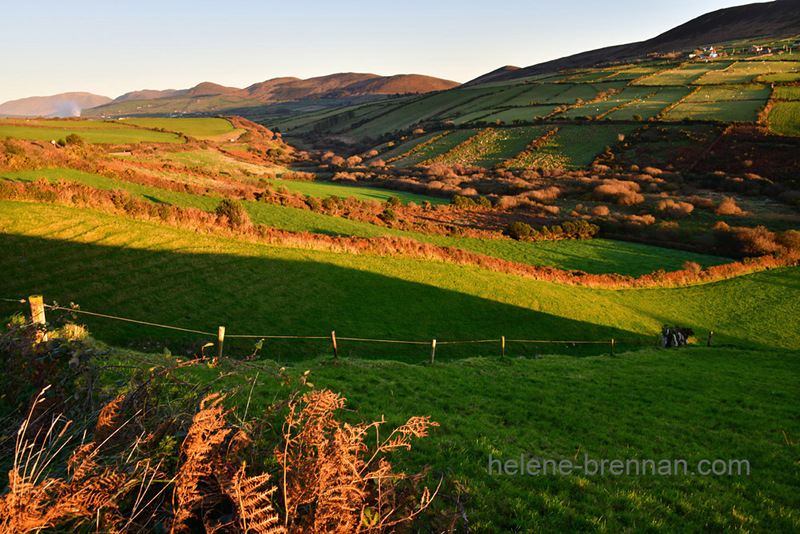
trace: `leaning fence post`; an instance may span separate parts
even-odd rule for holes
[[[432,346],[431,344],[432,349],[431,353],[430,362],[432,365],[434,362],[436,346],[436,339],[433,339],[432,342]]]
[[[331,334],[332,343],[334,356],[335,359],[338,359],[338,352],[335,331],[332,331]]]
[[[505,354],[505,342],[506,344],[505,336],[501,336],[501,358],[503,358],[504,360]]]
[[[709,331],[707,345],[707,347],[711,347],[713,332],[714,331]]]
[[[219,326],[218,333],[218,358],[222,358],[223,354],[223,350],[225,331],[225,327],[223,326]]]
[[[610,355],[612,356],[614,355],[614,351],[615,341],[612,337],[610,344]]]
[[[45,311],[42,295],[33,295],[28,298],[31,310],[31,321],[33,324],[44,325],[46,324]],[[48,341],[48,336],[46,332],[40,331],[37,335],[37,341]]]

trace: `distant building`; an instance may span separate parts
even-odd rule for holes
[[[760,53],[763,51],[763,47],[757,45],[753,45],[750,49],[750,52],[755,53]]]

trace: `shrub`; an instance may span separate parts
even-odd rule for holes
[[[383,212],[379,215],[380,219],[387,223],[391,223],[397,221],[398,217],[395,211],[389,207],[386,207]]]
[[[81,146],[85,144],[84,138],[77,134],[73,133],[66,136],[65,141],[65,145]]]
[[[607,206],[603,205],[598,205],[593,208],[590,212],[591,215],[597,217],[605,217],[610,214],[610,210]]]
[[[737,215],[742,213],[742,209],[737,206],[735,200],[730,197],[723,197],[718,206],[713,212],[719,215]]]
[[[661,215],[672,218],[686,218],[694,209],[694,205],[686,202],[677,202],[671,199],[667,199],[657,202],[656,211]]]
[[[529,238],[537,231],[529,224],[517,221],[511,221],[503,231],[503,234],[517,240]]]
[[[235,200],[227,198],[224,198],[216,208],[215,213],[218,218],[226,218],[229,225],[233,227],[239,227],[248,226],[251,224],[249,216],[241,203]]]
[[[644,201],[644,196],[638,193],[641,187],[635,182],[612,179],[604,181],[593,189],[593,195],[596,199],[612,201],[620,205],[626,205],[628,206],[638,204]]]

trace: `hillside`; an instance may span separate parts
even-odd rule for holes
[[[179,91],[172,89],[168,89],[166,90],[139,90],[126,93],[114,99],[113,102],[121,102],[139,100],[149,100],[168,97],[172,96],[179,92]]]
[[[0,117],[6,116],[29,117],[75,117],[80,116],[83,109],[90,108],[109,103],[111,98],[84,92],[69,92],[50,96],[25,98],[6,102],[0,105]]]
[[[726,8],[705,14],[646,41],[607,47],[545,62],[524,68],[510,70],[502,68],[469,81],[466,85],[513,80],[550,72],[587,67],[603,63],[678,51],[688,51],[711,44],[750,39],[764,36],[779,37],[788,37],[800,34],[800,0],[774,0],[776,1]]]

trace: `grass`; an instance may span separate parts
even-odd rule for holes
[[[706,86],[702,87],[666,113],[664,117],[668,119],[680,120],[686,118],[694,119],[719,120],[728,122],[735,121],[757,121],[759,110],[765,105],[771,94],[771,87],[756,85],[739,85],[737,86]]]
[[[534,281],[472,267],[416,259],[343,254],[251,244],[72,208],[7,201],[0,203],[2,285],[4,299],[42,293],[48,301],[77,302],[88,310],[211,332],[223,323],[231,334],[324,335],[334,329],[342,337],[420,340],[498,339],[501,334],[510,339],[625,339],[637,336],[653,336],[662,324],[675,323],[695,328],[700,336],[713,329],[718,343],[754,347],[795,348],[800,342],[800,268],[778,269],[719,282],[676,289],[628,290],[594,289]],[[187,339],[149,327],[85,318],[99,339],[113,343],[150,338]],[[342,346],[343,353],[368,357],[393,355],[411,362],[427,358],[425,348],[381,346],[350,343]],[[275,347],[272,356],[298,358],[326,350],[324,344],[298,342]],[[492,347],[443,345],[438,356],[442,358],[496,353]],[[575,352],[582,347],[552,345],[545,350]],[[10,314],[17,306],[4,303],[0,310]],[[538,350],[534,345],[518,348],[530,355]],[[602,352],[604,346],[584,346]]]
[[[531,121],[538,117],[545,117],[551,114],[556,108],[552,105],[533,105],[535,106],[518,107],[510,108],[505,110],[492,113],[480,118],[488,123],[499,121],[506,124],[511,124],[515,120]]]
[[[342,198],[353,197],[363,201],[372,200],[383,202],[394,196],[399,199],[405,204],[412,202],[419,204],[427,200],[432,204],[445,204],[449,201],[443,199],[387,189],[364,187],[321,181],[298,181],[274,179],[276,180],[266,180],[274,187],[286,186],[289,190],[299,192],[305,195],[320,197],[338,196]]]
[[[757,76],[772,74],[784,74],[795,71],[800,67],[800,63],[783,61],[738,61],[729,66],[728,68],[721,70],[710,71],[695,82],[695,84],[741,84],[753,81]]]
[[[480,130],[468,129],[452,131],[424,146],[422,146],[400,159],[393,163],[399,167],[416,165],[442,154],[446,153],[473,136],[477,134]]]
[[[680,100],[688,95],[692,92],[692,88],[682,87],[667,87],[658,89],[655,94],[640,101],[634,101],[623,107],[609,114],[607,118],[619,120],[632,120],[636,115],[640,116],[644,119],[649,119],[655,117],[668,106]]]
[[[218,118],[138,118],[136,119],[126,119],[124,123],[152,129],[161,129],[172,132],[176,132],[200,139],[224,139],[237,138],[246,131],[242,129],[235,129],[229,120]]]
[[[722,258],[638,244],[598,239],[549,242],[524,242],[507,239],[483,239],[429,235],[376,226],[366,223],[295,208],[257,202],[243,202],[245,207],[254,223],[295,231],[304,231],[334,235],[369,237],[388,235],[402,236],[442,246],[452,246],[511,261],[533,265],[558,267],[569,270],[581,270],[592,273],[617,273],[634,276],[649,273],[657,269],[678,270],[685,261],[693,261],[705,267],[729,261]],[[125,190],[135,197],[153,202],[213,211],[220,202],[221,197],[196,195],[141,185],[69,169],[42,169],[33,171],[13,171],[0,174],[0,179],[30,182],[42,178],[52,182],[63,180],[74,181],[105,190]],[[380,190],[388,194],[405,195],[401,192]],[[306,184],[309,182],[288,182],[287,184]],[[335,186],[354,190],[352,186]]]
[[[767,120],[771,131],[785,135],[800,136],[800,102],[776,102],[771,109]]]
[[[800,86],[776,86],[774,91],[773,98],[781,100],[800,100]]]
[[[218,174],[251,175],[273,174],[277,172],[286,172],[285,168],[277,166],[258,165],[244,162],[234,159],[214,150],[207,150],[197,149],[186,152],[162,152],[147,158],[159,161],[176,163],[186,167],[200,169],[204,174],[209,172]]]
[[[693,83],[710,71],[726,69],[732,62],[720,61],[716,61],[711,63],[689,63],[675,69],[662,71],[652,76],[636,81],[636,85],[646,85],[650,86],[667,85],[687,85]]]
[[[509,100],[504,103],[505,106],[528,106],[532,104],[541,103],[556,102],[558,96],[573,86],[566,84],[537,84],[530,89]]]
[[[592,124],[588,125],[568,125],[560,127],[558,133],[542,146],[528,157],[517,161],[521,167],[556,167],[577,168],[589,165],[605,146],[611,146],[618,142],[620,135],[626,135],[636,129],[635,125]]]
[[[76,126],[59,128],[27,126],[17,126],[6,124],[0,124],[0,138],[7,137],[45,141],[64,139],[71,134],[77,134],[89,143],[106,144],[130,144],[143,142],[162,143],[181,143],[182,141],[178,136],[172,133],[158,132],[135,128],[121,128],[117,126],[112,126],[108,128],[99,128],[94,124],[89,128],[80,127],[81,122],[76,122]]]
[[[589,103],[576,107],[558,115],[557,118],[576,118],[585,116],[589,116],[595,118],[606,114],[618,107],[625,105],[635,100],[644,99],[656,92],[653,88],[647,87],[627,87],[619,93],[599,102]]]
[[[800,530],[800,513],[796,497],[800,419],[794,401],[800,393],[800,358],[797,352],[694,349],[666,351],[646,350],[613,358],[604,356],[578,359],[560,356],[502,362],[485,358],[424,367],[399,363],[320,360],[298,366],[298,373],[310,368],[314,385],[342,393],[361,417],[371,420],[385,414],[390,424],[396,425],[413,415],[429,415],[442,426],[403,455],[402,466],[411,469],[426,464],[463,485],[467,493],[465,509],[472,531],[491,533],[522,532],[790,532]],[[570,475],[489,475],[489,456],[504,462],[510,459],[570,460],[582,466],[586,459],[685,459],[692,472],[702,459],[747,459],[751,464],[751,476],[612,476],[587,476],[576,470]],[[783,431],[794,445],[785,442]]]

